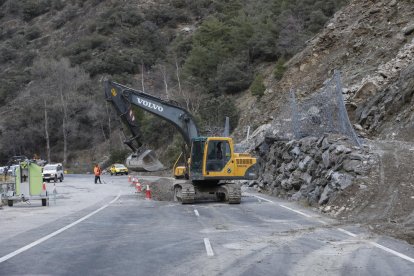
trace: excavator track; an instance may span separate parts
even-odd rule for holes
[[[240,204],[241,200],[241,189],[239,185],[234,183],[222,183],[218,185],[212,186],[203,186],[195,185],[190,182],[181,182],[174,185],[174,200],[182,203],[183,204],[193,204],[196,200],[196,194],[199,201],[200,200],[207,199],[202,195],[211,194],[216,194],[217,201],[223,202],[227,202],[230,204]]]
[[[181,184],[182,189],[181,192],[181,200],[182,204],[190,204],[194,203],[195,199],[195,190],[194,185],[189,183],[184,183],[186,184]]]
[[[241,200],[241,190],[240,186],[234,183],[228,183],[221,186],[226,189],[227,193],[226,199],[227,198],[229,204],[240,204]]]

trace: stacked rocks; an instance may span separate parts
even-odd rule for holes
[[[299,140],[284,141],[275,137],[266,137],[263,143],[256,148],[256,152],[260,156],[259,161],[259,179],[248,184],[255,187],[259,190],[277,196],[290,198],[293,200],[306,200],[312,205],[320,205],[328,203],[332,197],[351,186],[357,178],[359,178],[366,174],[369,168],[368,162],[369,156],[364,150],[349,143],[347,139],[336,135],[331,135],[320,137],[306,137]]]

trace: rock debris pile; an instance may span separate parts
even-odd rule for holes
[[[250,186],[254,186],[260,191],[266,192],[276,196],[285,197],[295,200],[305,200],[312,205],[321,205],[326,204],[338,194],[354,184],[363,182],[363,176],[367,174],[374,160],[364,149],[352,145],[345,138],[334,135],[319,137],[306,137],[299,140],[294,140],[288,141],[279,139],[275,137],[266,137],[265,140],[256,150],[260,156],[259,171],[259,180],[250,183]]]

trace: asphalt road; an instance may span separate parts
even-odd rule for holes
[[[378,275],[412,275],[414,270],[414,248],[406,242],[374,235],[366,229],[353,225],[344,225],[292,203],[253,193],[244,193],[241,205],[230,205],[223,203],[205,202],[192,205],[181,205],[177,203],[146,200],[143,195],[134,193],[133,188],[128,186],[125,177],[116,177],[106,184],[120,189],[117,195],[107,196],[94,205],[64,216],[1,241],[0,252],[0,275],[188,275]],[[84,176],[67,177],[65,181],[82,182]],[[1,220],[0,227],[7,227]]]

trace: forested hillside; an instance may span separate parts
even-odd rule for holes
[[[226,1],[198,0],[149,1],[141,0],[126,1],[94,0],[24,0],[20,1],[0,0],[0,160],[2,164],[12,155],[39,155],[44,159],[64,162],[69,168],[80,162],[97,161],[110,154],[114,157],[122,155],[127,150],[122,143],[124,137],[120,130],[121,126],[112,109],[104,100],[102,80],[108,78],[158,96],[179,102],[194,114],[204,132],[213,132],[224,123],[224,116],[229,116],[234,129],[244,109],[237,108],[235,102],[240,92],[249,90],[253,98],[259,100],[265,91],[261,69],[263,64],[270,65],[274,68],[271,77],[278,81],[285,71],[284,63],[304,47],[306,41],[315,35],[338,9],[348,1],[342,0],[321,1],[317,0],[230,0]],[[137,110],[137,117],[142,123],[143,141],[156,150],[162,147],[162,158],[169,164],[180,147],[180,137],[173,128],[155,118]]]

